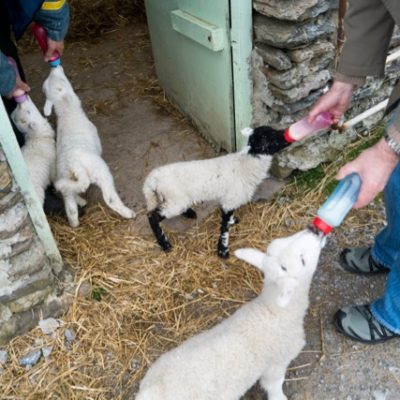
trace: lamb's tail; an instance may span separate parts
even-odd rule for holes
[[[147,211],[149,212],[154,210],[158,207],[159,203],[159,197],[157,191],[157,179],[155,175],[156,174],[151,173],[151,174],[147,176],[143,185],[143,193],[146,200],[147,207]]]
[[[62,193],[82,193],[86,191],[90,185],[90,179],[86,171],[80,167],[76,166],[68,172],[69,176],[67,177],[56,180],[54,185],[56,189]]]

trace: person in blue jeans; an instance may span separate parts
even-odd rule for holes
[[[360,208],[370,203],[380,192],[384,190],[387,225],[375,238],[372,246],[344,249],[340,256],[340,263],[343,268],[353,273],[374,275],[381,273],[388,273],[385,290],[381,297],[370,304],[344,306],[339,309],[334,316],[334,322],[337,330],[353,340],[368,343],[378,343],[400,336],[400,157],[400,81],[398,81],[390,97],[386,113],[390,117],[384,137],[377,143],[364,151],[354,160],[343,166],[337,176],[339,180],[353,172],[359,173],[362,181],[359,197],[354,207]],[[312,122],[320,112],[330,111],[336,123],[350,104],[354,89],[362,85],[365,81],[366,76],[383,76],[385,68],[385,62],[395,25],[400,25],[400,4],[398,0],[349,0],[344,23],[346,38],[338,63],[333,84],[328,92],[319,99],[310,112],[309,118]]]

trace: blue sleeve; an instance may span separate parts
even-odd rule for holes
[[[12,92],[16,85],[16,73],[13,67],[9,63],[7,58],[0,50],[0,95],[5,96]]]
[[[56,0],[54,1],[48,0],[43,2],[42,7],[37,11],[35,15],[34,20],[46,29],[49,38],[55,41],[59,41],[64,40],[68,30],[70,18],[69,6],[67,2],[62,0]]]

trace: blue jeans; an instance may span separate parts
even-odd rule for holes
[[[400,334],[400,163],[398,163],[387,184],[384,191],[387,222],[387,226],[376,236],[372,251],[372,255],[373,259],[390,269],[387,280],[385,291],[382,297],[372,303],[371,309],[372,313],[377,320],[388,329],[396,334]]]

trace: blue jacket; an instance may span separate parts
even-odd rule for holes
[[[8,11],[11,25],[17,40],[20,38],[27,27],[33,20],[43,26],[48,31],[48,37],[55,41],[59,41],[65,39],[69,24],[69,8],[68,3],[64,0],[0,0],[4,2]],[[0,95],[7,95],[14,89],[16,80],[16,75],[13,67],[9,64],[6,56],[0,51]]]

